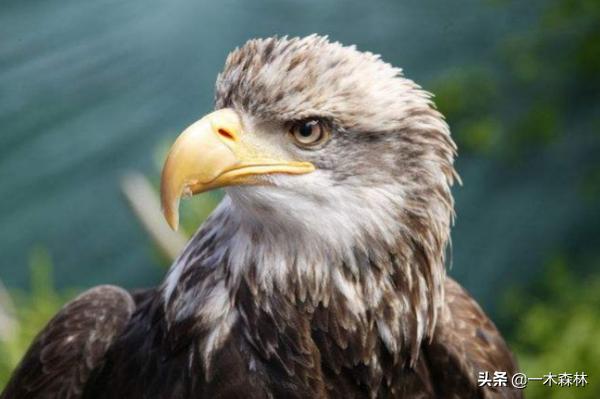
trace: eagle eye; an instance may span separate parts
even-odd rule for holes
[[[309,120],[304,120],[293,123],[290,129],[290,134],[298,146],[307,147],[311,147],[325,142],[328,138],[330,133],[328,127],[322,121],[315,119],[307,119]]]

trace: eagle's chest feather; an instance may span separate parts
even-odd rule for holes
[[[162,398],[181,389],[183,397],[202,397],[218,392],[227,397],[227,392],[236,397],[241,392],[248,398],[281,397],[313,398],[338,397],[369,397],[376,394],[387,396],[400,386],[410,385],[425,393],[429,391],[427,370],[420,360],[412,370],[407,363],[408,352],[393,353],[387,348],[377,328],[376,315],[368,310],[363,316],[354,314],[345,297],[339,293],[331,295],[327,304],[319,303],[315,306],[308,301],[301,303],[281,295],[273,295],[259,303],[246,283],[242,283],[234,298],[233,319],[225,318],[210,326],[203,326],[200,320],[185,319],[167,327],[160,305],[149,303],[140,308],[126,332],[113,348],[109,357],[126,369],[137,370],[132,374],[137,381],[126,381],[133,393],[137,386]],[[119,375],[110,375],[113,386],[119,386]],[[168,386],[172,393],[162,392]],[[231,323],[225,329],[222,323]]]

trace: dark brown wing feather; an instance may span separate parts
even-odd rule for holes
[[[445,285],[446,297],[446,304],[439,321],[431,344],[425,346],[425,353],[438,396],[445,398],[522,398],[522,391],[511,387],[510,378],[517,370],[516,361],[495,326],[479,306],[464,290],[458,283],[448,278]],[[495,371],[508,372],[508,387],[478,387],[478,372],[488,372],[492,378]]]
[[[40,333],[36,338],[13,375],[0,399],[50,398],[61,399],[74,399],[79,397],[91,370],[100,363],[106,351],[114,339],[123,330],[135,308],[135,304],[130,294],[120,288],[113,286],[99,286],[85,292],[62,308]]]

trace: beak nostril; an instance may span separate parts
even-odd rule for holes
[[[231,132],[226,129],[222,128],[219,128],[218,131],[219,134],[223,137],[229,140],[235,141],[235,137]]]

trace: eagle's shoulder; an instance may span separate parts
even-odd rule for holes
[[[100,363],[107,349],[125,327],[135,309],[135,301],[128,292],[116,286],[102,285],[86,291],[65,305],[48,323],[35,339],[16,370],[0,398],[4,399],[15,398],[79,398],[90,371]]]
[[[510,377],[518,371],[516,361],[508,348],[499,331],[472,297],[454,280],[447,278],[445,285],[445,305],[437,324],[431,342],[425,346],[425,355],[430,366],[430,370],[438,391],[443,397],[454,398],[470,397],[491,398],[521,398],[522,394],[520,390],[511,387]],[[507,372],[507,387],[479,387],[478,376],[480,372],[487,372],[491,379],[495,372]]]

